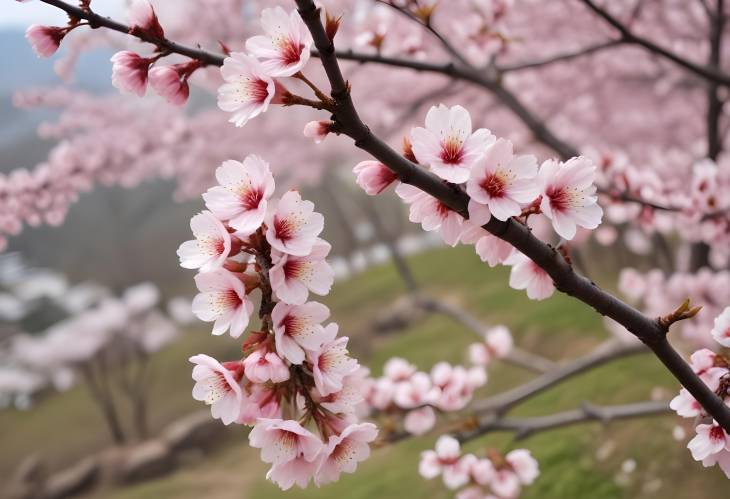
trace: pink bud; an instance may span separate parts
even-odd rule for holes
[[[312,121],[307,123],[304,128],[303,133],[306,137],[313,139],[317,143],[321,143],[331,131],[331,127],[333,123],[330,121],[321,120],[323,121]]]
[[[160,24],[156,15],[154,9],[148,0],[133,0],[130,6],[129,15],[131,32],[140,32],[146,35],[159,39],[164,39],[164,31]]]
[[[189,87],[187,82],[187,78],[182,78],[175,66],[163,66],[152,68],[149,72],[149,82],[152,87],[158,94],[166,99],[170,104],[177,105],[181,105],[185,104],[189,96]]]
[[[141,97],[145,94],[147,86],[149,67],[153,59],[144,58],[133,52],[129,51],[122,51],[115,54],[110,60],[113,64],[112,71],[112,82],[115,87],[122,91],[134,93]]]
[[[49,57],[57,51],[63,38],[68,32],[68,28],[63,28],[51,26],[45,26],[34,24],[27,28],[25,35],[34,50],[39,57]]]

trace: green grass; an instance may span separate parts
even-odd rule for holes
[[[721,497],[727,482],[717,469],[706,470],[692,461],[683,445],[671,440],[671,428],[681,421],[670,417],[618,422],[605,428],[596,422],[540,434],[516,443],[509,434],[491,434],[469,444],[468,450],[478,452],[490,446],[504,451],[521,446],[530,449],[538,459],[543,473],[535,484],[525,490],[523,498],[648,498]],[[246,444],[243,430],[213,456],[190,465],[165,478],[123,489],[101,492],[98,497],[116,499],[201,498],[318,498],[427,497],[437,499],[453,497],[437,480],[426,482],[416,474],[419,452],[433,446],[435,434],[377,450],[354,474],[323,488],[281,492],[264,479],[266,468]],[[434,251],[410,258],[418,279],[429,293],[459,304],[488,323],[509,324],[519,346],[556,360],[572,358],[586,352],[606,337],[599,316],[562,294],[538,304],[506,286],[507,271],[483,266],[467,247]],[[404,356],[425,370],[438,360],[462,361],[465,347],[474,340],[473,334],[446,317],[431,315],[396,334],[374,335],[371,328],[373,317],[402,295],[403,287],[391,266],[385,265],[337,285],[326,301],[343,333],[351,336],[356,354],[378,374],[385,360],[394,355]],[[66,462],[102,445],[107,437],[83,390],[45,400],[34,412],[0,414],[0,428],[14,430],[3,432],[0,465],[5,473],[24,455],[40,451],[54,464]],[[515,410],[515,415],[539,415],[577,407],[582,402],[617,403],[647,400],[653,391],[663,390],[668,398],[676,389],[676,383],[651,355],[640,355],[605,365],[537,396]],[[236,342],[194,331],[155,360],[157,376],[153,389],[154,426],[159,428],[164,421],[197,407],[190,397],[188,356],[201,351],[215,354],[236,353]],[[489,370],[488,392],[495,393],[530,379],[531,373],[500,363]],[[637,460],[637,471],[621,477],[620,464],[628,458]],[[599,458],[597,449],[612,449]]]

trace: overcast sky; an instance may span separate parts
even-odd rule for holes
[[[60,25],[65,24],[65,14],[60,10],[36,0],[31,0],[27,2],[18,2],[14,0],[0,0],[1,5],[0,10],[0,28],[5,27],[15,27],[24,28],[31,24],[39,24]],[[124,0],[93,0],[93,7],[96,12],[113,17],[119,17],[123,10]],[[69,3],[76,3],[72,1]]]

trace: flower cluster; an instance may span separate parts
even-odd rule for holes
[[[377,437],[377,429],[372,423],[360,423],[355,414],[356,405],[361,402],[361,371],[358,362],[349,356],[346,337],[338,337],[337,323],[324,324],[331,313],[326,306],[316,301],[308,301],[310,294],[326,295],[332,286],[335,273],[325,260],[331,246],[319,237],[324,224],[322,215],[315,212],[313,203],[302,199],[297,191],[288,191],[279,199],[273,198],[275,186],[268,164],[261,158],[251,155],[242,162],[226,161],[215,171],[219,184],[202,195],[208,209],[193,217],[190,224],[195,239],[182,244],[178,251],[182,267],[201,270],[194,278],[200,292],[193,300],[193,312],[203,321],[213,322],[213,334],[240,337],[248,326],[255,307],[250,296],[255,289],[260,291],[260,328],[250,333],[242,345],[243,359],[220,362],[206,355],[193,355],[193,397],[211,406],[211,414],[226,424],[236,423],[254,426],[248,438],[251,446],[261,449],[262,460],[273,465],[266,476],[285,490],[297,484],[304,488],[312,478],[317,485],[337,480],[341,472],[353,473],[358,463],[369,456],[369,444]]]
[[[489,130],[483,128],[473,131],[470,113],[461,106],[448,107],[441,105],[430,108],[426,117],[425,128],[414,128],[407,143],[406,156],[452,184],[463,184],[470,199],[468,207],[469,218],[465,219],[436,198],[408,184],[398,184],[396,194],[410,206],[409,219],[427,231],[438,231],[447,244],[454,246],[460,242],[474,245],[480,258],[491,266],[502,264],[513,266],[509,285],[516,289],[526,289],[529,298],[539,300],[551,296],[554,291],[552,279],[538,266],[511,246],[482,228],[493,217],[502,222],[512,218],[526,224],[528,216],[541,213],[549,219],[555,232],[565,240],[574,239],[578,227],[594,229],[600,224],[603,212],[597,201],[595,181],[597,167],[587,157],[575,157],[563,163],[549,159],[538,168],[536,157],[529,155],[515,155],[511,141],[496,138]],[[397,181],[397,177],[383,164],[372,161],[359,163],[354,169],[358,184],[370,195],[378,194]]]
[[[446,487],[452,490],[464,488],[457,493],[457,499],[514,498],[519,496],[522,486],[532,484],[539,475],[538,463],[526,449],[516,449],[504,455],[495,450],[488,449],[485,457],[481,458],[473,454],[462,454],[459,442],[451,436],[444,435],[437,440],[435,449],[422,452],[419,467],[419,474],[428,480],[441,476]]]
[[[695,426],[696,436],[689,442],[687,446],[695,460],[700,461],[706,467],[718,465],[729,479],[730,477],[730,436],[716,421],[709,417],[702,407],[684,387],[679,394],[671,401],[670,406],[679,416],[701,422]],[[690,360],[690,366],[705,384],[730,406],[730,360],[721,354],[715,353],[708,349],[702,349],[693,353]],[[730,346],[730,307],[728,307],[715,320],[711,335],[720,345],[726,347]]]
[[[728,346],[718,337],[713,338],[709,332],[713,330],[713,318],[721,314],[730,301],[730,271],[715,271],[705,268],[693,273],[677,272],[667,276],[663,271],[656,269],[644,274],[630,268],[621,270],[618,283],[620,291],[633,302],[641,302],[647,315],[660,316],[665,313],[666,303],[681,303],[688,297],[694,302],[702,303],[703,312],[688,320],[684,320],[676,326],[681,332],[683,337],[696,348],[702,347],[715,350],[718,344]]]
[[[390,359],[385,363],[382,376],[378,378],[367,377],[361,384],[365,404],[370,412],[385,414],[389,416],[402,416],[404,429],[408,434],[419,435],[424,434],[433,428],[437,420],[437,413],[457,412],[463,410],[471,401],[476,390],[484,386],[488,380],[485,368],[491,360],[503,358],[509,354],[513,345],[513,340],[508,328],[500,325],[485,331],[484,341],[470,345],[468,352],[471,366],[452,365],[446,362],[440,362],[433,366],[430,373],[419,371],[416,366],[402,358],[396,357]]]
[[[405,431],[414,435],[423,435],[434,427],[437,417],[437,412],[454,412],[464,409],[471,400],[475,391],[486,384],[487,376],[485,369],[481,366],[466,367],[442,362],[436,363],[429,373],[417,370],[416,366],[401,358],[395,357],[388,360],[384,367],[383,376],[378,378],[367,378],[362,386],[365,402],[370,410],[391,415],[403,415],[403,426]]]
[[[239,127],[243,126],[251,119],[265,112],[271,103],[283,103],[282,97],[288,92],[277,79],[297,75],[309,59],[312,42],[311,36],[298,13],[294,11],[288,13],[280,7],[262,9],[261,24],[266,34],[252,37],[247,40],[245,45],[248,52],[235,52],[225,59],[221,72],[225,83],[218,89],[218,105],[222,110],[232,113],[230,121]],[[322,134],[318,130],[310,130],[315,135]]]

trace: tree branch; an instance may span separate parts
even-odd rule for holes
[[[603,8],[598,6],[594,0],[581,0],[585,5],[597,15],[614,28],[620,33],[624,43],[642,46],[652,53],[656,54],[693,73],[703,78],[725,86],[730,86],[730,75],[727,74],[712,66],[704,66],[688,60],[648,39],[636,34],[627,26]]]
[[[511,220],[504,222],[492,218],[484,227],[487,231],[511,244],[533,261],[550,275],[559,291],[574,297],[621,324],[651,348],[659,359],[676,378],[725,429],[730,431],[730,409],[692,370],[689,366],[667,341],[667,330],[652,319],[600,288],[596,284],[574,272],[572,268],[554,248],[536,238],[527,227]],[[357,147],[369,153],[397,174],[401,181],[415,186],[437,199],[456,212],[468,219],[468,196],[460,187],[444,182],[436,176],[412,163],[391,148],[371,132],[361,120],[352,101],[348,84],[345,80],[340,69],[333,44],[327,35],[322,24],[319,10],[312,0],[296,0],[299,12],[312,35],[324,69],[330,82],[334,104],[333,117],[340,131],[353,139]]]
[[[465,311],[445,302],[424,296],[417,296],[416,303],[426,310],[447,315],[475,333],[483,339],[486,328],[478,319]],[[558,364],[544,357],[522,350],[518,348],[514,348],[507,357],[501,360],[531,371],[543,373],[555,370]]]
[[[577,409],[544,416],[525,418],[507,418],[493,417],[480,422],[477,427],[460,433],[455,436],[462,443],[491,432],[514,432],[516,440],[523,439],[540,432],[588,422],[599,422],[604,425],[617,420],[631,419],[671,413],[668,402],[664,401],[649,401],[622,405],[600,406],[585,402]]]
[[[555,55],[544,59],[502,66],[497,66],[499,73],[505,73],[512,72],[543,67],[554,63],[563,62],[618,46],[622,44],[623,40],[610,40],[601,42],[570,52]]]

